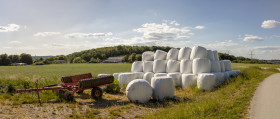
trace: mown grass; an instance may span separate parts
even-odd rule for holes
[[[240,69],[238,70],[242,69],[254,66],[259,67],[275,68],[280,68],[280,64],[252,64],[238,63],[232,63],[233,69]]]
[[[217,88],[211,92],[204,92],[195,88],[191,89],[181,90],[180,89],[179,94],[184,98],[190,99],[187,101],[179,104],[175,106],[169,108],[163,109],[154,114],[149,115],[145,118],[153,119],[170,118],[187,118],[202,119],[207,118],[207,119],[211,118],[215,119],[224,118],[237,118],[235,119],[243,118],[247,115],[250,102],[254,94],[256,88],[261,81],[270,75],[280,71],[273,69],[264,70],[257,67],[250,67],[242,70],[242,74],[235,78],[233,78],[224,85]]]

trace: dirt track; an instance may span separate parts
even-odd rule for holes
[[[279,119],[280,117],[280,73],[276,73],[278,74],[274,74],[268,77],[261,83],[260,84],[256,91],[251,104],[250,114],[250,118],[253,119]]]

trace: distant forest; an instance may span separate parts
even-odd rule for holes
[[[92,49],[73,53],[66,56],[60,55],[52,57],[45,59],[44,63],[50,63],[55,60],[65,60],[69,63],[98,63],[103,61],[107,59],[108,57],[123,56],[124,61],[127,62],[141,61],[142,59],[142,53],[146,51],[151,51],[162,50],[168,52],[172,47],[152,46],[124,46],[120,45],[118,46],[111,47],[107,47]],[[235,63],[267,63],[256,59],[251,59],[239,56],[238,57],[224,53],[219,53],[219,56],[220,60],[230,60]]]
[[[55,60],[65,60],[69,63],[98,63],[103,61],[107,59],[108,57],[123,56],[125,62],[132,62],[140,60],[143,60],[140,58],[142,58],[141,54],[146,51],[151,51],[162,50],[168,52],[172,47],[152,46],[126,46],[118,45],[120,46],[109,47],[105,47],[87,50],[79,52],[75,52],[71,54],[65,56],[61,55],[56,56],[45,59],[44,62],[45,64],[51,63]]]
[[[173,47],[152,46],[128,46],[118,45],[120,46],[107,47],[97,48],[83,51],[79,52],[75,52],[65,56],[66,55],[59,55],[47,58],[38,58],[33,60],[30,54],[26,54],[24,53],[20,55],[10,55],[4,54],[0,55],[0,66],[8,66],[13,64],[11,63],[22,63],[38,65],[50,64],[69,63],[98,63],[102,62],[108,58],[109,57],[116,57],[114,56],[123,57],[123,62],[128,62],[141,61],[142,59],[142,53],[146,51],[151,51],[162,50],[167,52]],[[219,53],[219,56],[220,60],[230,60],[234,63],[268,63],[263,61],[262,61],[255,59],[251,59],[239,56],[240,57],[238,57],[224,53]]]

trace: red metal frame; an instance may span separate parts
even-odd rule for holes
[[[88,74],[81,74],[83,75],[79,75],[71,76],[72,82],[73,83],[63,83],[55,86],[49,87],[36,88],[30,89],[20,89],[17,91],[26,92],[38,91],[49,90],[57,90],[66,89],[70,91],[72,91],[72,96],[74,96],[75,92],[77,92],[85,90],[86,89],[80,89],[78,86],[79,79],[80,80],[88,78],[91,78],[91,73],[90,75]],[[104,85],[97,86],[99,87],[106,86],[110,84],[106,84]]]

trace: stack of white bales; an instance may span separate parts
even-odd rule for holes
[[[155,51],[157,52],[148,51],[144,52],[142,56],[142,61],[137,61],[132,64],[131,72],[127,73],[118,73],[112,74],[116,77],[118,77],[120,86],[126,85],[133,80],[138,79],[143,79],[147,81],[147,82],[151,84],[151,79],[154,77],[162,77],[164,76],[171,77],[173,81],[172,85],[176,86],[180,86],[184,88],[196,86],[197,85],[199,89],[212,90],[216,86],[223,83],[225,80],[229,79],[229,77],[238,75],[241,72],[238,70],[232,70],[231,63],[229,60],[225,60],[219,61],[218,51],[207,50],[203,47],[199,46],[195,46],[192,48],[186,47],[179,49],[181,50],[175,49],[171,49],[167,52],[160,50]]]

